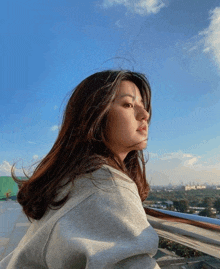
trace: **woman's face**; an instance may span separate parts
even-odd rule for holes
[[[107,140],[107,147],[111,149],[115,155],[119,157],[123,161],[126,156],[130,151],[135,150],[141,150],[145,148],[147,144],[148,129],[148,125],[149,113],[145,110],[143,101],[140,92],[138,88],[133,82],[127,81],[122,81],[120,85],[119,90],[113,103],[112,104],[108,115],[106,132]]]

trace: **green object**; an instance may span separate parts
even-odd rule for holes
[[[6,198],[8,192],[9,199],[10,197],[11,196],[16,196],[18,191],[18,186],[17,184],[11,177],[7,176],[1,176],[0,179],[0,199],[2,199]]]

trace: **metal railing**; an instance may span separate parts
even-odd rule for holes
[[[220,259],[220,220],[216,219],[189,214],[171,211],[158,209],[154,209],[154,210],[174,217],[173,221],[168,220],[165,218],[161,219],[147,215],[148,221],[157,232],[159,236],[197,250],[206,254],[214,257]],[[175,222],[175,217],[183,220],[191,220],[201,225],[201,227],[197,227],[193,225],[187,224],[180,221],[176,221]],[[201,228],[203,223],[207,223],[216,227],[216,231],[215,229],[210,230],[209,228]]]
[[[218,219],[207,217],[201,216],[194,214],[190,214],[184,213],[173,211],[166,210],[154,208],[152,208],[156,211],[171,215],[172,216],[173,216],[185,219],[199,221],[212,224],[219,225],[220,227],[220,219]]]

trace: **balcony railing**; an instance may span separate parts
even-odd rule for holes
[[[157,232],[159,236],[178,243],[191,248],[202,252],[213,257],[220,259],[220,220],[216,219],[189,214],[182,213],[158,209],[153,209],[161,213],[161,218],[156,218],[148,215],[148,221]],[[184,223],[184,220],[191,220],[192,225]],[[163,216],[165,213],[167,217]]]

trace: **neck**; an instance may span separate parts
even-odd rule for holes
[[[124,162],[119,159],[120,158],[115,157],[114,158],[110,158],[107,160],[107,164],[118,170],[122,171],[124,173],[126,172],[126,168]]]

